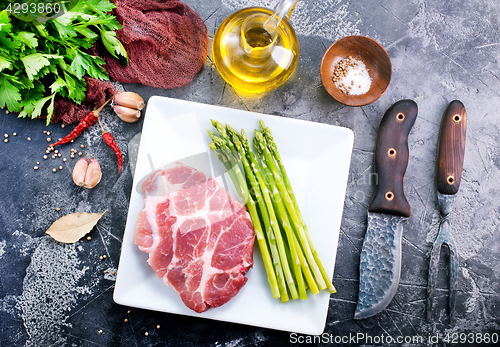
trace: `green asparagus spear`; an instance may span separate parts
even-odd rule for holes
[[[240,141],[237,134],[232,133],[231,135],[232,143],[237,150],[240,156],[245,172],[247,178],[250,183],[250,187],[255,196],[259,208],[266,233],[267,239],[275,269],[279,288],[281,301],[284,302],[288,301],[288,293],[286,287],[284,272],[280,260],[276,238],[272,229],[270,217],[256,179],[248,162],[246,157],[245,150]],[[291,293],[292,299],[296,299],[297,295],[296,293]]]
[[[317,285],[320,290],[326,289],[327,287],[316,260],[315,260],[304,229],[297,212],[285,187],[279,170],[270,152],[269,152],[267,144],[261,132],[255,129],[255,138],[257,139],[257,143],[262,152],[265,159],[273,175],[277,188],[283,199],[283,201],[291,218],[303,251],[305,256],[314,275]]]
[[[328,286],[330,293],[335,293],[336,289],[331,282],[330,278],[326,271],[312,242],[311,241],[307,227],[304,221],[301,213],[294,193],[287,173],[284,165],[281,159],[278,148],[275,142],[270,128],[265,125],[262,119],[259,122],[261,131],[268,145],[269,150],[271,151],[280,169],[283,180],[288,193],[297,212],[300,222],[304,229],[314,257],[317,263],[325,282]]]
[[[290,249],[294,251],[294,259],[296,259],[296,264],[301,266],[301,271],[294,269],[299,287],[303,284],[300,274],[303,274],[313,295],[319,291],[314,278],[297,239],[293,231],[289,216],[284,205],[283,200],[275,186],[275,181],[272,173],[267,164],[262,152],[258,150],[258,154],[261,159],[261,163],[264,173],[266,184],[270,187],[275,187],[270,189],[272,194],[273,204],[275,207],[277,217],[281,220],[281,224],[286,234]]]
[[[242,145],[245,149],[246,155],[250,162],[258,182],[271,219],[273,229],[277,242],[280,257],[290,291],[296,293],[296,288],[295,284],[286,253],[284,241],[279,227],[280,223],[278,221],[271,199],[269,188],[264,177],[264,174],[260,165],[255,155],[252,151],[250,145],[246,132],[242,128],[240,137]],[[304,297],[305,289],[304,287],[301,297],[302,299]],[[292,268],[298,266],[297,264],[292,264]],[[295,268],[293,272],[297,272]],[[294,254],[296,253],[294,248]]]

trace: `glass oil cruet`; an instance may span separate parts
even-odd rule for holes
[[[274,12],[268,9],[260,7],[245,8],[235,12],[225,19],[218,28],[213,39],[212,52],[214,62],[217,69],[225,80],[239,91],[250,93],[257,93],[270,90],[284,83],[293,72],[297,64],[299,53],[299,44],[296,34],[289,22],[289,18],[298,0],[281,0]]]

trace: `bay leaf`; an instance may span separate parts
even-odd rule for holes
[[[107,211],[106,209],[103,213],[72,213],[64,216],[55,221],[46,232],[48,234],[57,241],[65,243],[75,243],[92,230],[99,220]]]

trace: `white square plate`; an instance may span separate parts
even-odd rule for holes
[[[226,186],[233,197],[238,198],[222,165],[208,148],[209,137],[205,129],[210,129],[217,133],[210,123],[212,118],[239,130],[244,128],[249,136],[253,140],[253,130],[259,128],[259,120],[263,119],[265,123],[272,131],[289,176],[308,230],[327,272],[333,276],[334,266],[353,143],[353,134],[350,129],[322,124],[208,105],[163,97],[154,96],[149,99],[145,116],[129,209],[114,293],[114,302],[127,306],[243,324],[305,334],[318,335],[323,332],[327,316],[330,294],[325,290],[313,296],[308,290],[308,300],[297,300],[284,303],[272,298],[258,247],[255,242],[254,266],[247,274],[248,282],[233,299],[219,308],[212,308],[200,314],[186,308],[172,287],[167,287],[147,263],[148,255],[140,251],[133,240],[137,215],[143,207],[143,197],[140,193],[140,181],[156,169],[178,160],[204,171]]]

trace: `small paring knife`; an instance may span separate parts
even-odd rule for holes
[[[392,105],[387,111],[381,121],[377,137],[375,157],[375,170],[378,179],[378,183],[374,197],[368,209],[368,225],[360,257],[360,275],[358,301],[355,313],[354,319],[364,319],[372,316],[383,310],[390,302],[394,296],[399,284],[401,265],[401,244],[403,228],[402,224],[411,214],[411,208],[404,194],[403,181],[409,158],[408,141],[408,135],[416,119],[418,111],[417,104],[411,100],[401,100]]]

